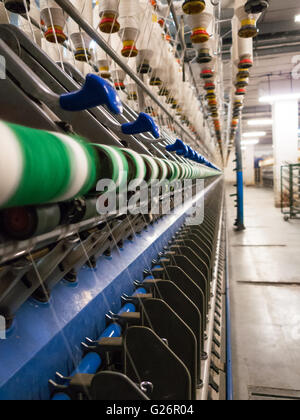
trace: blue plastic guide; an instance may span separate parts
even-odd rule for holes
[[[73,92],[61,95],[59,100],[61,108],[68,111],[80,111],[96,107],[102,105],[106,106],[113,114],[119,114],[123,112],[123,107],[120,98],[111,84],[104,79],[94,74],[88,74],[86,77],[85,84],[80,90]]]
[[[114,114],[121,114],[123,111],[122,103],[117,93],[110,83],[104,79],[94,74],[88,74],[86,77],[85,84],[80,90],[61,95],[59,101],[61,108],[67,111],[81,111],[99,106],[105,106]],[[160,132],[159,128],[151,116],[145,113],[140,113],[136,121],[124,124],[120,127],[123,134],[132,135],[147,132],[151,132],[154,138],[158,139],[160,136]]]
[[[126,123],[122,125],[122,132],[127,135],[132,134],[130,135],[137,134],[147,132],[151,132],[154,137],[154,138],[158,139],[160,137],[160,133],[159,128],[154,121],[152,117],[145,113],[140,113],[139,116],[136,121],[135,121],[131,123]]]
[[[204,165],[213,169],[220,171],[220,169],[218,168],[206,159],[206,158],[195,151],[189,146],[185,144],[182,140],[178,139],[177,139],[175,143],[170,145],[166,145],[166,150],[170,152],[176,152],[176,154],[184,157],[188,159]]]

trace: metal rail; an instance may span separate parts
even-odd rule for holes
[[[198,395],[197,399],[202,400],[207,400],[208,396],[210,377],[212,349],[214,328],[214,321],[216,304],[217,288],[218,274],[220,259],[220,251],[222,236],[223,225],[224,209],[224,202],[225,198],[223,191],[219,223],[219,228],[216,247],[216,256],[213,273],[213,282],[211,290],[213,296],[210,303],[211,306],[208,318],[208,324],[207,339],[204,350],[208,355],[207,361],[205,359],[203,370],[203,386]]]
[[[224,220],[225,230],[225,268],[226,290],[226,388],[227,400],[231,401],[234,399],[233,388],[232,358],[231,328],[231,316],[230,293],[229,270],[229,240],[227,226],[227,220],[226,209],[225,212]]]

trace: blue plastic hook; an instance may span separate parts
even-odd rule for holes
[[[68,111],[80,111],[96,107],[100,105],[106,105],[109,110],[110,111],[115,114],[119,114],[123,112],[123,107],[120,98],[111,84],[102,78],[94,74],[87,74],[84,86],[80,90],[73,92],[61,95],[59,100],[61,108]]]
[[[208,161],[208,165],[207,166],[218,171],[220,171],[220,169],[209,162]]]
[[[160,132],[159,128],[154,121],[152,117],[145,113],[140,113],[139,116],[136,121],[135,121],[131,123],[126,123],[122,125],[122,132],[125,134],[130,135],[142,133],[147,132],[151,132],[154,137],[154,138],[158,139],[160,136]]]
[[[192,160],[196,162],[198,162],[199,158],[199,153],[195,151],[192,152],[194,152],[194,156]]]
[[[208,162],[206,158],[200,154],[198,154],[198,160],[197,158],[198,163],[205,165],[207,165]]]
[[[170,145],[168,145],[166,146],[166,150],[170,152],[174,152],[175,151],[177,155],[184,155],[188,153],[188,151],[187,147],[183,142],[182,140],[178,139],[177,139],[175,143]]]
[[[210,162],[203,156],[199,154],[198,153],[198,157],[197,162],[201,164],[216,170],[220,171],[220,169],[215,166]]]
[[[203,156],[197,152],[192,149],[191,147],[186,145],[182,140],[178,139],[177,139],[175,143],[170,145],[166,145],[166,150],[170,152],[174,152],[175,151],[177,155],[182,155],[186,158],[194,161],[206,166],[214,169],[220,171],[220,169],[216,167],[212,164]]]
[[[194,160],[196,159],[196,152],[189,146],[187,146],[188,151],[186,155],[184,155],[187,159]]]

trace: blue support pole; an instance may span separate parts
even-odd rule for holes
[[[244,197],[243,174],[242,154],[241,147],[241,132],[239,127],[236,134],[235,147],[236,145],[236,168],[237,190],[237,212],[236,229],[239,231],[245,229],[244,220]]]

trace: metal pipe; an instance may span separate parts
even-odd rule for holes
[[[71,4],[69,0],[57,0],[57,4],[85,31],[120,67],[122,69],[128,74],[145,93],[160,107],[189,138],[194,139],[191,135],[173,116],[169,111],[151,91],[140,79],[132,70],[128,65],[124,63],[118,55],[106,42],[101,36],[89,23],[84,20],[77,9]]]

